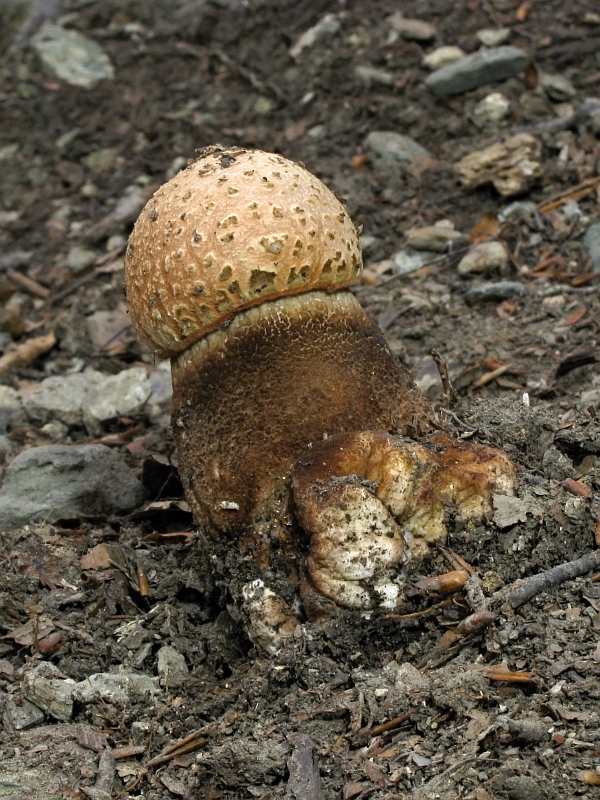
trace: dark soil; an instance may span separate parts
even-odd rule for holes
[[[195,528],[176,476],[176,456],[169,429],[146,419],[122,419],[107,434],[150,488],[155,503],[125,519],[88,519],[0,534],[0,700],[21,703],[21,670],[46,659],[75,682],[104,671],[157,674],[157,652],[167,643],[184,655],[190,674],[178,687],[161,686],[156,696],[76,704],[71,723],[53,719],[24,732],[0,729],[0,798],[247,798],[453,798],[531,800],[598,796],[600,753],[600,587],[592,572],[545,591],[514,611],[507,601],[513,582],[589,553],[600,536],[600,299],[581,240],[586,226],[599,218],[599,187],[576,198],[579,213],[569,216],[564,207],[508,218],[498,233],[513,256],[507,273],[461,277],[454,258],[443,257],[409,275],[393,277],[380,264],[405,246],[404,231],[446,219],[467,235],[487,212],[499,212],[510,203],[489,186],[470,192],[460,185],[452,165],[466,154],[533,126],[543,148],[543,178],[523,197],[538,207],[599,174],[600,145],[585,116],[558,133],[544,125],[562,111],[522,77],[439,101],[424,87],[423,55],[435,46],[388,38],[393,1],[233,0],[187,3],[73,2],[63,6],[68,25],[101,43],[115,65],[115,79],[88,90],[61,83],[43,72],[35,54],[26,45],[7,55],[0,85],[0,148],[16,145],[2,161],[0,263],[48,290],[45,297],[3,274],[0,283],[3,302],[18,289],[24,330],[12,331],[8,312],[0,311],[1,347],[54,330],[58,344],[38,360],[5,374],[1,382],[25,393],[46,377],[90,365],[113,374],[136,363],[151,367],[153,359],[128,328],[96,350],[85,322],[94,311],[124,309],[122,245],[135,216],[118,221],[109,215],[132,185],[149,194],[205,146],[216,142],[275,151],[302,162],[341,197],[369,244],[364,255],[371,279],[355,293],[419,383],[435,400],[442,394],[430,350],[442,353],[462,398],[446,421],[452,432],[504,448],[519,467],[519,514],[509,523],[452,529],[448,546],[473,567],[497,617],[489,627],[453,639],[441,638],[471,612],[464,591],[447,604],[415,592],[402,618],[378,611],[367,618],[343,611],[326,626],[304,624],[289,645],[268,657],[247,638],[237,601],[241,585],[262,575],[258,566],[230,545],[213,543]],[[534,2],[420,0],[401,4],[403,13],[436,24],[438,41],[474,51],[480,28],[511,27],[510,43],[530,51],[539,71],[558,72],[573,81],[577,104],[599,92],[600,66],[592,0]],[[436,157],[421,169],[393,174],[362,158],[364,138],[371,130],[394,130],[415,138]],[[502,90],[513,110],[495,129],[480,129],[470,120],[473,106],[492,90]],[[289,46],[327,12],[341,14],[341,31],[292,60]],[[467,305],[464,292],[481,282],[507,279],[522,282],[525,294]],[[21,447],[50,443],[49,435],[25,418],[9,424],[8,436]],[[76,244],[98,250],[98,259],[76,277],[63,262]],[[99,543],[110,548],[112,567],[82,570],[80,558]],[[360,63],[393,73],[393,85],[362,84],[353,72]],[[149,764],[162,751],[197,731],[192,748],[160,763]],[[488,666],[497,665],[531,676],[521,683],[492,679]],[[441,551],[424,566],[431,575],[450,569]],[[60,637],[34,644],[41,619]],[[109,147],[104,169],[86,158]],[[17,250],[30,254],[21,263],[2,260]],[[91,441],[83,430],[73,430],[72,442]],[[502,366],[507,368],[488,382],[478,380]],[[117,752],[114,766],[98,753]],[[18,631],[32,619],[29,638]]]

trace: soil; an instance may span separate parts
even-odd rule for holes
[[[545,123],[567,112],[535,88],[536,72],[440,101],[424,85],[423,55],[434,46],[389,37],[393,0],[333,2],[260,0],[176,3],[107,1],[63,3],[67,24],[99,42],[115,64],[115,79],[85,90],[47,76],[27,43],[6,55],[0,86],[0,148],[17,145],[2,162],[0,256],[25,251],[0,281],[4,300],[19,290],[22,329],[14,331],[2,310],[2,347],[54,330],[58,344],[38,359],[5,374],[1,382],[24,393],[45,378],[90,366],[112,374],[138,362],[152,370],[152,357],[127,328],[96,349],[85,320],[97,310],[124,310],[122,245],[135,217],[109,216],[130,186],[151,192],[204,146],[217,142],[276,151],[303,163],[341,196],[364,237],[368,279],[355,294],[384,331],[394,352],[435,400],[442,396],[430,351],[441,352],[461,397],[444,419],[452,433],[503,448],[518,467],[517,511],[511,516],[451,530],[448,547],[472,566],[495,620],[469,633],[451,633],[473,608],[473,597],[460,591],[449,601],[414,590],[401,614],[339,612],[328,625],[299,625],[296,636],[272,656],[252,646],[236,601],[241,585],[265,575],[229,543],[214,543],[195,528],[176,475],[177,457],[168,427],[147,418],[119,420],[105,435],[144,479],[154,502],[127,518],[73,520],[0,533],[0,700],[22,704],[21,674],[46,660],[75,682],[106,672],[157,674],[157,651],[169,644],[183,655],[190,674],[177,686],[155,680],[156,694],[76,703],[72,719],[62,722],[51,715],[29,731],[0,730],[0,797],[35,798],[310,798],[529,800],[597,796],[600,779],[600,576],[589,572],[540,592],[517,609],[508,602],[516,581],[591,553],[600,538],[600,299],[581,236],[599,212],[598,182],[571,204],[538,210],[599,174],[600,144],[585,116],[558,133]],[[404,231],[448,219],[465,234],[510,203],[490,186],[467,190],[451,166],[464,155],[532,127],[542,146],[542,178],[519,199],[533,201],[538,211],[508,218],[497,233],[512,255],[505,273],[460,276],[456,257],[444,256],[408,275],[394,276],[381,263],[406,245]],[[419,1],[402,3],[403,14],[435,24],[439,43],[476,50],[478,29],[511,27],[510,43],[531,52],[538,71],[559,72],[574,83],[577,103],[599,91],[600,67],[593,2]],[[417,171],[385,171],[363,156],[365,135],[374,130],[397,130],[424,145],[434,157]],[[503,91],[513,111],[493,129],[472,122],[472,108],[493,89]],[[341,30],[293,59],[289,46],[328,12],[340,14]],[[468,304],[464,293],[477,284],[508,279],[522,283],[525,292],[512,297]],[[20,418],[7,431],[19,447],[50,443],[49,433]],[[98,250],[95,264],[75,276],[64,263],[77,244]],[[360,63],[392,73],[392,85],[359,82],[353,70]],[[110,566],[82,569],[81,558],[99,544],[111,554]],[[424,565],[424,575],[451,569],[441,550]],[[35,283],[11,286],[11,268]],[[155,760],[164,750],[191,736],[188,746]],[[497,664],[520,675],[517,681],[489,669]],[[72,442],[91,441],[84,430],[73,430]],[[105,166],[86,157],[102,152]]]

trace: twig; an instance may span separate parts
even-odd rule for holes
[[[78,290],[82,286],[88,283],[92,280],[97,277],[98,273],[97,269],[93,269],[92,271],[68,284],[66,287],[49,297],[43,307],[51,306]]]
[[[510,364],[504,364],[496,369],[485,373],[471,385],[474,388],[481,388],[489,383],[495,379],[501,376],[509,370],[513,366]]]
[[[575,199],[593,191],[596,187],[600,185],[600,177],[594,177],[583,181],[583,182],[560,192],[541,202],[537,207],[540,212],[544,213],[553,209],[559,206],[571,198]]]
[[[423,610],[403,615],[393,614],[394,613],[386,614],[386,618],[391,619],[402,620],[418,618],[438,609],[453,603],[453,598],[446,598],[446,599]]]
[[[178,742],[162,751],[161,753],[145,764],[147,768],[153,767],[169,761],[178,756],[196,750],[208,741],[201,734],[208,731],[209,728],[214,727],[214,724],[197,730]]]
[[[453,386],[450,378],[447,364],[437,349],[432,349],[431,355],[438,370],[442,384],[443,394],[443,403],[450,408],[458,402],[459,396],[457,392]]]
[[[566,581],[583,575],[599,567],[600,563],[600,550],[596,550],[578,559],[564,563],[544,572],[539,573],[527,579],[509,595],[508,600],[511,607],[515,609],[528,602],[542,592],[560,585]]]
[[[470,243],[468,246],[460,247],[434,257],[426,261],[419,267],[419,271],[426,267],[441,263],[448,259],[452,259],[467,252],[471,249]],[[371,286],[363,287],[367,290],[380,289],[385,286],[400,278],[406,278],[411,274],[409,273],[400,272],[393,275],[380,283],[375,287]]]
[[[475,664],[468,667],[473,670],[481,673],[486,677],[491,680],[516,683],[534,683],[535,673],[531,672],[516,671],[512,671],[501,665],[493,666]]]
[[[385,723],[372,727],[369,731],[370,736],[376,736],[388,731],[396,728],[410,718],[410,716],[422,710],[419,706],[406,712],[399,716],[392,719]]]
[[[39,283],[28,276],[21,273],[15,269],[9,267],[6,272],[7,277],[27,292],[31,294],[39,297],[45,300],[49,297],[50,291]]]
[[[449,409],[443,408],[439,408],[439,412],[444,414],[452,418],[457,426],[462,429],[468,432],[472,433],[478,430],[477,428],[469,425],[460,420],[456,414]]]

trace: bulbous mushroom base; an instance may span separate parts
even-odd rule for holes
[[[368,318],[353,295],[347,290],[333,293],[317,292],[270,301],[249,309],[172,360],[174,399],[174,428],[179,450],[180,470],[187,497],[198,522],[214,534],[238,534],[254,522],[277,517],[285,512],[285,500],[293,465],[306,450],[325,437],[344,431],[382,429],[414,436],[432,427],[433,413],[427,399],[418,391],[405,367],[394,358],[377,326]]]
[[[465,521],[480,521],[492,508],[493,494],[511,494],[514,483],[514,468],[506,453],[484,445],[455,441],[440,433],[423,442],[416,442],[376,431],[337,434],[316,445],[307,457],[300,461],[293,472],[293,495],[296,517],[307,535],[306,584],[340,606],[366,611],[376,607],[391,608],[401,605],[407,571],[429,551],[429,544],[446,542],[447,522],[450,517]],[[314,596],[308,591],[309,609],[314,605]]]

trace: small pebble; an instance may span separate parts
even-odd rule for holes
[[[521,49],[509,46],[494,48],[485,48],[431,74],[425,82],[435,95],[442,97],[463,93],[480,86],[514,77],[524,70],[529,60],[527,53]]]
[[[572,83],[562,75],[555,74],[541,73],[539,80],[539,84],[550,99],[555,102],[563,102],[572,99],[576,94],[576,90]]]
[[[442,46],[434,50],[423,58],[422,62],[423,66],[433,72],[456,62],[465,57],[465,52],[460,48],[456,46]]]
[[[74,274],[78,274],[89,268],[96,260],[98,256],[97,252],[82,246],[75,246],[70,250],[64,263],[64,266]]]
[[[472,287],[465,293],[464,298],[465,302],[469,304],[480,302],[500,301],[527,294],[527,289],[525,285],[514,281],[499,281],[501,282],[486,283]]]
[[[406,249],[398,252],[393,257],[393,265],[392,272],[396,274],[407,274],[415,271],[419,269],[427,262],[438,255],[438,253],[427,251],[415,251]]]
[[[592,272],[600,272],[600,222],[596,222],[591,225],[586,232],[583,238],[583,245],[585,250],[592,261]]]
[[[509,39],[511,32],[510,28],[500,28],[498,29],[482,29],[477,31],[476,35],[481,44],[487,47],[496,47],[502,45]]]
[[[475,122],[482,125],[489,123],[497,123],[506,117],[510,110],[510,103],[502,93],[498,92],[494,92],[489,94],[477,104],[473,110],[473,117]]]
[[[356,77],[368,84],[377,84],[390,86],[393,85],[394,80],[394,76],[390,73],[386,71],[363,65],[359,65],[354,68],[354,73]]]
[[[332,36],[340,30],[341,24],[339,18],[334,13],[327,13],[317,23],[301,35],[290,49],[289,52],[293,59],[297,59],[305,49],[313,47],[317,42],[322,41]]]
[[[432,251],[440,253],[450,252],[466,244],[468,240],[466,236],[452,227],[445,226],[439,225],[428,226],[407,231],[405,235],[409,246],[416,250],[421,250]]]
[[[395,12],[388,20],[392,28],[404,39],[425,42],[430,41],[436,38],[437,32],[435,26],[428,22],[422,20],[405,18],[401,12]]]
[[[498,269],[502,270],[509,266],[510,260],[506,249],[502,243],[497,241],[487,241],[474,246],[469,251],[461,260],[458,265],[457,270],[460,275],[465,275],[473,273],[484,273]]]
[[[416,156],[431,158],[431,154],[423,147],[413,139],[409,137],[394,131],[372,131],[367,136],[364,143],[365,148],[380,162],[382,167],[386,169],[395,168],[408,165]]]

